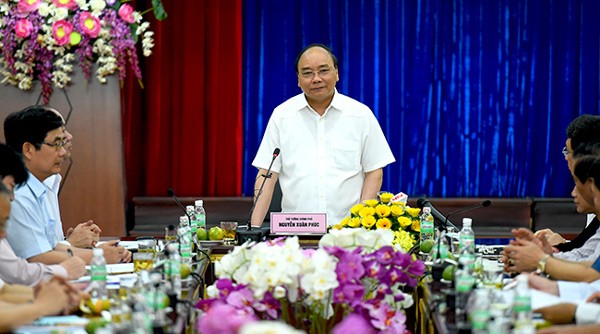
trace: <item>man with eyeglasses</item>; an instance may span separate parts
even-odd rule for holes
[[[62,243],[68,246],[73,246],[83,248],[87,248],[94,247],[99,240],[101,230],[92,220],[88,220],[68,229],[65,237],[62,221],[60,215],[55,217],[57,223],[55,227],[57,238]],[[62,179],[62,175],[57,173],[47,178],[44,183],[51,191],[46,192],[46,201],[48,201],[48,205],[53,207],[53,212],[59,212],[59,206],[58,195]],[[64,142],[60,145],[66,149],[65,161],[70,160],[71,156],[72,144],[73,135],[63,125]],[[65,124],[64,119],[58,111],[51,109],[63,120],[63,124]]]
[[[69,258],[68,249],[89,263],[92,256],[91,250],[59,243],[61,239],[57,232],[57,224],[62,225],[58,208],[57,199],[49,198],[48,192],[57,191],[48,187],[44,182],[50,177],[60,172],[68,153],[66,148],[69,144],[69,139],[66,134],[63,119],[57,111],[51,108],[44,106],[35,105],[11,114],[5,119],[4,126],[5,135],[7,144],[22,155],[29,174],[26,184],[16,189],[8,230],[8,240],[17,255],[31,262],[39,262],[49,264],[57,264]],[[131,254],[122,247],[116,246],[117,240],[101,245],[108,263],[116,263],[130,260]]]
[[[539,261],[525,255],[531,255],[534,249],[541,247],[548,255],[559,259],[578,262],[583,261],[594,261],[600,254],[600,220],[594,214],[598,209],[594,207],[593,198],[589,184],[585,187],[586,180],[578,181],[574,173],[575,152],[580,156],[596,153],[589,151],[590,144],[600,141],[600,116],[588,115],[581,115],[572,121],[567,128],[567,135],[566,146],[563,151],[569,169],[573,175],[576,183],[573,189],[572,194],[578,212],[588,214],[588,224],[572,241],[568,242],[561,236],[548,229],[538,231],[534,234],[525,228],[512,231],[516,239],[511,241],[511,245],[507,247],[504,260],[506,270],[515,272],[532,271],[545,266],[548,257]]]
[[[382,168],[395,161],[394,157],[375,116],[367,106],[338,92],[335,85],[339,79],[338,60],[327,46],[320,44],[311,44],[300,52],[295,63],[295,68],[302,93],[288,100],[274,109],[258,151],[252,164],[259,169],[256,181],[255,193],[259,188],[273,158],[274,149],[279,148],[281,153],[272,165],[272,176],[267,178],[262,193],[257,202],[251,218],[251,226],[261,226],[271,201],[275,183],[279,181],[282,192],[282,211],[287,212],[326,212],[328,225],[337,224],[348,214],[351,206],[364,200],[376,198],[381,187],[383,174]]]

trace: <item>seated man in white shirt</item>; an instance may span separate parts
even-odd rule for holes
[[[69,228],[66,233],[66,238],[64,232],[60,214],[53,218],[57,221],[55,228],[57,237],[60,242],[69,246],[73,246],[83,248],[87,248],[94,247],[99,240],[101,229],[91,220],[86,221],[79,224],[73,228]],[[54,208],[53,212],[60,213],[59,209],[58,194],[62,179],[61,174],[55,174],[45,179],[44,183],[51,191],[47,193],[46,199],[49,205]],[[65,156],[65,160],[70,160],[73,146],[72,142],[73,138],[72,134],[64,126],[63,131],[66,142],[65,148],[66,152]],[[60,114],[56,110],[52,109],[60,118],[64,120]]]
[[[92,250],[61,244],[56,232],[56,224],[60,223],[58,207],[51,204],[47,199],[47,193],[52,191],[44,182],[47,178],[60,172],[67,154],[66,147],[69,143],[65,134],[64,121],[54,109],[44,106],[32,106],[11,114],[5,119],[4,127],[7,144],[18,152],[22,154],[25,164],[29,172],[29,176],[25,185],[16,189],[8,230],[8,240],[17,255],[31,262],[40,262],[48,264],[56,264],[69,259],[69,254],[65,251],[70,248],[74,254],[82,258],[88,263],[92,257]],[[129,262],[131,258],[131,253],[122,247],[116,245],[118,241],[114,240],[102,245],[107,263]]]
[[[10,211],[10,199],[14,197],[13,192],[14,187],[24,184],[26,182],[28,174],[20,156],[10,148],[4,144],[0,144],[0,255],[0,279],[7,283],[14,284],[21,284],[29,286],[34,286],[41,282],[49,279],[56,275],[73,279],[79,278],[86,273],[85,266],[85,262],[80,258],[76,256],[70,258],[58,264],[52,265],[48,265],[41,263],[30,263],[26,260],[15,255],[14,251],[6,239],[5,227]]]

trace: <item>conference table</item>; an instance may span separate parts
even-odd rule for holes
[[[192,274],[186,279],[182,281],[182,296],[179,302],[186,307],[178,307],[168,333],[188,333],[195,325],[195,320],[196,313],[193,308],[196,302],[204,296],[204,289],[207,284],[207,280],[214,280],[212,273],[212,262],[216,257],[212,253],[211,247],[206,247],[201,252],[197,252],[192,267]],[[74,334],[86,333],[85,327],[90,320],[90,316],[79,311],[74,314],[65,316],[50,316],[41,318],[31,324],[19,327],[12,333],[49,333],[54,332]],[[133,263],[107,265],[108,280],[107,285],[111,296],[118,297],[119,281],[140,278],[139,274],[134,273]],[[136,242],[130,238],[122,238],[121,244],[133,252],[137,251]],[[90,281],[89,275],[70,282],[84,290]],[[224,254],[226,247],[224,246],[218,251]]]

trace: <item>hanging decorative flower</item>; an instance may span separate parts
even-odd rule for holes
[[[120,81],[125,78],[128,66],[138,79],[142,78],[136,45],[141,37],[143,56],[149,56],[154,45],[153,32],[149,30],[149,23],[142,20],[142,13],[137,12],[126,0],[0,0],[0,72],[4,77],[3,83],[8,83],[24,90],[30,90],[35,80],[39,81],[42,87],[42,95],[44,103],[48,102],[54,87],[63,88],[70,83],[74,61],[78,62],[86,79],[90,79],[92,75],[92,65],[98,65],[95,74],[100,83],[106,83],[106,77],[118,71]],[[160,0],[152,0],[155,17],[159,20],[167,18]]]

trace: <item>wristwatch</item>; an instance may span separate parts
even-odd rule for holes
[[[546,262],[547,260],[550,256],[549,254],[545,254],[540,260],[537,265],[537,269],[542,273],[545,273]]]

